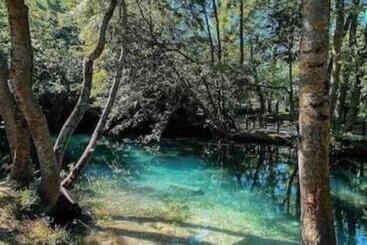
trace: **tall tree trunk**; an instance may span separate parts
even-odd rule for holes
[[[93,51],[87,55],[84,59],[83,70],[83,85],[81,93],[77,102],[72,112],[69,117],[66,121],[62,128],[54,145],[54,151],[55,151],[59,168],[61,168],[63,163],[63,158],[69,142],[71,137],[82,119],[89,106],[93,75],[93,71],[94,61],[100,57],[104,49],[106,41],[106,34],[108,26],[113,14],[117,4],[117,0],[110,0],[108,8],[103,18],[100,28],[98,40],[96,45]]]
[[[292,37],[289,44],[288,53],[288,60],[289,84],[289,92],[290,108],[290,112],[292,122],[294,120],[296,115],[295,108],[294,98],[293,81],[293,56],[292,52],[293,46],[293,35]]]
[[[211,32],[209,18],[204,4],[203,3],[202,8],[205,20],[207,30],[208,34],[209,42],[210,46],[211,64],[214,65],[215,63],[214,52],[215,52],[213,40]]]
[[[244,7],[243,0],[239,0],[240,4],[240,65],[241,67],[244,63]]]
[[[340,85],[338,96],[336,104],[336,125],[338,129],[340,129],[342,124],[345,123],[346,113],[346,104],[347,92],[349,85],[349,81],[351,73],[350,68],[351,70],[351,68],[350,64],[345,64],[343,70],[343,78]]]
[[[265,100],[263,92],[259,83],[257,70],[256,65],[254,59],[254,54],[253,43],[251,39],[250,44],[250,62],[254,77],[256,86],[256,93],[258,94],[259,98],[260,109],[260,113],[259,117],[260,127],[263,127],[263,119],[265,112]]]
[[[41,176],[40,194],[45,201],[52,205],[55,205],[60,195],[60,186],[59,171],[56,162],[56,157],[53,151],[51,138],[46,119],[37,101],[33,98],[31,89],[32,69],[32,63],[33,59],[30,32],[28,18],[28,9],[23,0],[7,0],[7,6],[9,14],[9,21],[11,40],[11,58],[10,81],[15,97],[17,105],[24,116],[26,120],[35,144],[39,161]]]
[[[92,157],[93,153],[94,152],[98,141],[103,134],[106,123],[109,115],[111,111],[120,85],[123,74],[123,70],[126,65],[128,52],[127,38],[127,8],[125,0],[121,0],[122,7],[123,13],[122,24],[121,24],[124,30],[124,35],[121,54],[118,62],[116,70],[116,74],[114,82],[110,90],[109,95],[101,116],[96,127],[92,136],[87,146],[82,155],[76,164],[71,170],[68,176],[62,181],[62,186],[66,188],[71,188],[78,178],[82,172],[82,171]]]
[[[330,80],[330,108],[331,118],[333,118],[337,97],[337,92],[339,88],[339,84],[341,67],[341,50],[343,42],[344,33],[344,0],[336,0],[335,6],[336,12],[336,23],[334,35],[333,39],[332,60],[332,68]]]
[[[10,150],[11,156],[14,157],[16,149],[17,142],[16,138],[15,115],[16,106],[12,95],[8,86],[9,73],[8,64],[6,58],[0,54],[0,114],[4,122],[5,126],[5,131]]]
[[[301,195],[301,216],[302,238],[303,244],[308,245],[328,245],[335,244],[334,231],[332,216],[329,177],[330,114],[329,101],[328,56],[329,0],[303,0],[303,31],[302,40],[300,46],[300,59],[299,63],[301,84],[300,97],[300,113],[299,117],[300,135],[298,151],[299,172]]]
[[[365,75],[365,69],[364,69],[367,56],[367,26],[366,24],[364,35],[364,43],[363,47],[360,48],[357,53],[358,53],[356,61],[355,74],[355,82],[352,90],[351,99],[351,104],[349,112],[346,119],[346,131],[351,131],[354,125],[357,120],[358,113],[359,111],[359,107],[361,100],[362,83]]]
[[[221,41],[220,28],[220,24],[219,20],[218,11],[217,7],[216,0],[212,0],[214,15],[216,23],[217,43],[218,41],[218,54],[217,52],[218,58],[218,62],[221,63],[222,59],[222,48]]]
[[[342,73],[343,75],[341,80],[340,81],[339,91],[337,94],[336,106],[335,113],[335,124],[338,130],[340,130],[342,124],[345,123],[346,113],[346,103],[347,93],[352,66],[349,62],[346,62],[342,67]],[[349,47],[353,46],[353,40],[352,36],[356,34],[353,34],[353,33],[355,29],[351,27],[352,25],[352,21],[354,18],[354,13],[355,12],[351,11],[346,20],[344,26],[343,35],[343,39],[344,39],[349,29]]]
[[[13,96],[8,85],[9,74],[8,73],[8,64],[6,58],[0,55],[0,114],[4,121],[7,138],[10,147],[12,159],[11,178],[16,181],[19,186],[28,186],[33,178],[33,169],[31,157],[31,140],[25,120],[20,111],[18,110]]]

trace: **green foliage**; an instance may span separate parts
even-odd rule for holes
[[[35,205],[37,201],[39,203],[40,201],[39,196],[37,192],[34,188],[30,189],[25,189],[21,191],[20,192],[19,197],[19,201],[20,209],[23,210],[31,210],[32,205]]]

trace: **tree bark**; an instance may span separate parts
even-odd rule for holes
[[[301,84],[300,97],[300,113],[299,117],[300,131],[298,154],[299,173],[301,194],[301,216],[302,238],[303,244],[308,245],[315,245],[322,244],[324,245],[335,244],[334,230],[332,216],[331,202],[329,180],[330,112],[329,103],[328,52],[329,0],[303,0],[303,31],[302,40],[300,46],[300,59],[299,63]]]
[[[6,59],[0,53],[0,114],[4,122],[5,126],[5,131],[10,150],[11,156],[14,157],[16,149],[16,135],[15,118],[15,114],[16,106],[9,88],[8,85],[9,73],[8,65]]]
[[[125,0],[121,0],[122,7],[123,13],[122,26],[124,30],[124,36],[123,40],[122,49],[116,70],[116,74],[115,79],[109,93],[109,96],[106,103],[100,118],[91,138],[87,146],[82,155],[76,164],[71,170],[68,176],[62,181],[62,186],[66,188],[71,188],[74,184],[82,172],[84,168],[91,159],[96,147],[98,141],[103,134],[106,123],[109,115],[113,106],[123,75],[123,70],[126,65],[127,58],[128,52],[128,48],[126,35],[127,29],[127,8]]]
[[[351,102],[350,109],[347,114],[345,128],[346,131],[351,131],[357,120],[358,113],[361,100],[362,82],[365,72],[364,66],[366,59],[367,53],[366,55],[367,41],[367,34],[365,30],[364,37],[364,45],[358,51],[352,52],[358,57],[355,57],[355,69],[354,67],[355,75],[355,79],[352,90],[351,95]],[[356,50],[357,42],[355,34],[358,22],[358,13],[355,13],[355,19],[351,22],[355,25],[352,29],[354,33],[354,40],[353,42]],[[356,7],[358,10],[359,3],[358,1],[355,1]]]
[[[346,105],[347,91],[349,84],[349,82],[352,66],[349,62],[346,62],[342,68],[342,73],[343,75],[341,80],[340,81],[339,91],[337,94],[336,106],[335,113],[335,120],[336,126],[338,130],[340,129],[342,124],[345,123],[346,113]],[[349,48],[353,47],[353,38],[352,38],[354,34],[353,33],[355,29],[350,26],[352,26],[352,22],[354,18],[354,12],[352,11],[348,16],[346,20],[344,25],[343,38],[344,39],[349,29]]]
[[[289,44],[288,53],[288,60],[289,84],[289,91],[290,109],[290,116],[292,121],[294,120],[296,115],[295,108],[294,98],[293,81],[293,56],[292,52],[293,46],[293,34]]]
[[[339,88],[340,75],[341,67],[341,50],[343,42],[344,33],[344,0],[336,0],[335,6],[336,10],[336,23],[334,35],[333,39],[332,60],[332,68],[330,80],[330,108],[331,118],[333,118],[337,97],[337,92]]]
[[[209,18],[204,4],[203,3],[202,8],[205,20],[207,30],[208,34],[209,41],[210,47],[211,63],[214,67],[215,62],[214,53],[214,45],[212,36],[210,26]]]
[[[106,41],[106,34],[108,26],[113,14],[117,4],[117,0],[110,0],[108,8],[103,18],[100,28],[98,40],[96,45],[93,51],[87,55],[84,59],[83,70],[83,85],[81,93],[77,102],[72,112],[69,117],[66,121],[62,128],[54,145],[54,151],[55,151],[59,168],[62,167],[64,155],[71,137],[82,119],[89,106],[93,75],[93,71],[94,61],[100,57],[104,49]]]
[[[40,168],[41,176],[40,194],[45,201],[52,206],[56,204],[60,194],[60,186],[59,171],[57,167],[55,155],[52,148],[52,143],[46,119],[37,101],[33,98],[31,89],[32,69],[32,60],[33,62],[31,40],[28,18],[28,9],[23,0],[7,0],[7,6],[9,14],[9,21],[11,40],[11,58],[10,83],[14,93],[16,102],[25,118],[34,141],[38,156]]]
[[[350,73],[350,64],[345,64],[343,70],[343,78],[340,85],[338,96],[336,104],[336,125],[338,129],[340,129],[342,124],[345,122],[346,114],[346,104],[347,92],[349,85]]]
[[[218,58],[218,62],[221,63],[222,59],[222,48],[221,41],[220,28],[220,24],[219,20],[218,11],[217,7],[216,0],[212,0],[214,15],[216,22],[217,41],[218,43],[218,54],[217,52]]]
[[[8,85],[9,74],[8,73],[8,64],[6,58],[0,55],[0,114],[4,121],[6,134],[10,149],[12,158],[11,179],[15,180],[17,184],[21,187],[29,185],[33,178],[33,169],[31,157],[31,140],[25,120],[20,111],[18,110],[13,96]]]
[[[243,66],[244,62],[244,7],[243,0],[239,0],[240,4],[240,66]]]

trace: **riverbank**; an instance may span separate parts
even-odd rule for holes
[[[0,244],[13,245],[27,245],[32,244],[36,245],[41,244],[53,245],[60,244],[77,244],[76,238],[69,232],[66,229],[52,225],[49,219],[39,212],[37,203],[38,199],[36,193],[28,190],[16,190],[12,184],[4,180],[0,182]]]

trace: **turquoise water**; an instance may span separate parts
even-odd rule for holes
[[[260,145],[219,144],[189,140],[164,140],[158,149],[144,148],[133,144],[105,141],[99,147],[78,188],[82,202],[86,205],[93,207],[98,217],[101,230],[132,240],[131,244],[299,244],[299,229],[298,218],[299,214],[297,177],[292,178],[295,172],[295,151],[288,148]],[[334,169],[332,181],[334,213],[338,244],[367,244],[367,221],[363,209],[367,207],[365,181],[356,169]],[[78,156],[87,139],[81,136],[74,139],[73,151],[68,153],[70,160]]]

